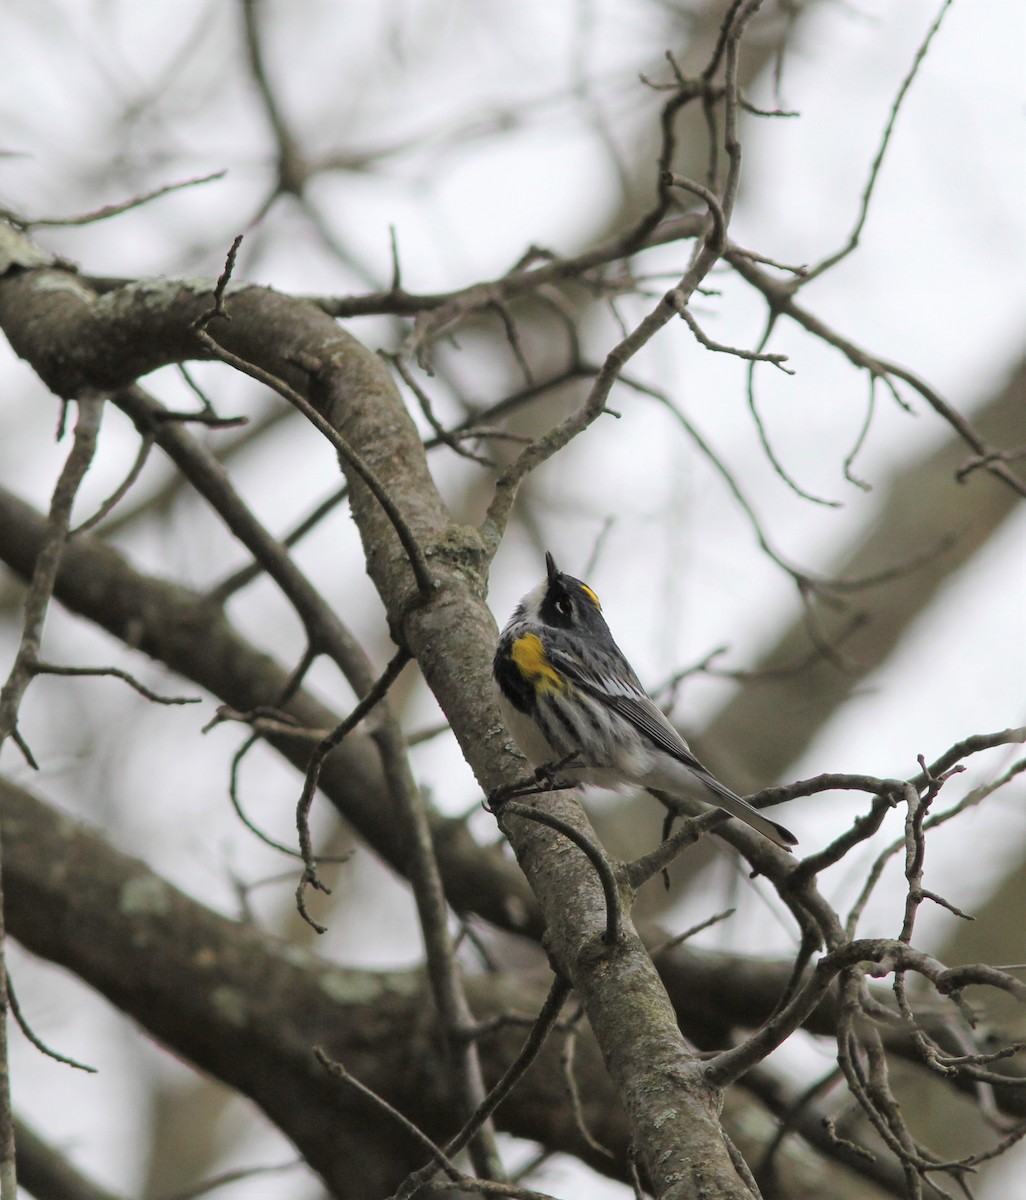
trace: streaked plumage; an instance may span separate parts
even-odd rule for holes
[[[550,554],[546,554],[547,579],[523,597],[500,635],[493,666],[503,717],[518,746],[535,768],[574,756],[559,772],[561,778],[612,788],[634,785],[673,796],[693,797],[720,807],[786,849],[797,842],[789,830],[767,818],[711,775],[692,753],[689,746],[647,694],[610,633],[595,593],[584,583],[559,571]]]

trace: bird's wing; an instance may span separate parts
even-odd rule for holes
[[[714,779],[692,753],[687,743],[658,707],[644,691],[632,670],[624,663],[625,669],[614,676],[589,669],[576,654],[564,648],[547,648],[549,658],[575,685],[623,717],[658,748],[669,754],[705,778]],[[716,791],[716,783],[711,784]]]
[[[642,688],[634,673],[625,660],[615,673],[603,673],[590,668],[572,651],[556,646],[545,646],[551,663],[584,692],[619,714],[658,748],[670,755],[689,769],[717,798],[714,802],[786,850],[797,843],[795,836],[783,826],[769,819],[713,776],[694,756],[687,743]]]

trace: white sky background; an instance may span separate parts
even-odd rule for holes
[[[238,272],[286,291],[345,294],[388,282],[389,225],[396,227],[407,289],[441,291],[507,270],[530,243],[575,252],[618,204],[611,152],[568,93],[582,77],[600,99],[614,145],[627,146],[661,101],[636,80],[661,54],[659,6],[642,3],[370,3],[303,0],[268,5],[267,63],[290,123],[312,151],[411,144],[373,173],[326,175],[312,191],[315,206],[358,261],[348,270],[286,201],[245,242]],[[99,275],[218,274],[232,236],[245,226],[267,192],[271,149],[263,118],[243,74],[236,6],[222,3],[11,0],[0,9],[0,40],[11,49],[0,82],[1,129],[0,202],[32,217],[80,213],[170,181],[228,168],[226,180],[173,195],[111,222],[42,234],[40,239]],[[901,113],[858,253],[803,294],[805,304],[858,343],[919,373],[962,410],[991,393],[1021,352],[1026,318],[1026,159],[1024,155],[1026,12],[1019,0],[960,0],[949,13]],[[616,517],[591,577],[618,640],[649,684],[727,642],[731,665],[746,667],[796,605],[791,584],[762,556],[726,491],[654,404],[621,389],[611,401],[623,420],[604,419],[541,473],[548,544],[566,570],[582,570],[606,518]],[[196,737],[212,709],[148,710],[112,682],[34,683],[23,725],[45,769],[37,778],[5,755],[6,771],[104,826],[109,836],[207,904],[235,912],[228,868],[254,880],[283,868],[240,830],[227,805],[225,759],[240,741],[232,729]],[[937,8],[932,2],[821,3],[803,23],[786,61],[781,102],[802,118],[745,125],[745,187],[731,231],[737,241],[786,262],[812,262],[844,243],[894,95]],[[893,658],[827,726],[793,774],[830,770],[904,775],[963,736],[1026,722],[1026,522],[1021,515],[950,585]],[[798,501],[764,463],[744,401],[742,364],[699,348],[682,325],[665,329],[631,372],[671,391],[735,471],[778,548],[802,565],[823,571],[873,518],[877,498],[844,482],[841,465],[863,419],[867,385],[839,357],[784,326],[771,347],[791,355],[794,378],[763,370],[758,391],[774,447],[803,485],[845,505],[829,511]],[[14,1033],[14,1085],[18,1106],[98,1179],[131,1194],[140,1181],[132,1147],[147,1125],[145,1093],[134,1072],[169,1068],[125,1038],[123,1023],[59,972],[13,954],[14,981],[35,1028],[59,1049],[103,1066],[89,1079],[44,1061]],[[9,485],[44,506],[66,447],[53,447],[54,401],[4,344],[0,349],[0,457]],[[236,484],[276,533],[332,490],[337,476],[330,452],[297,429],[233,467]],[[931,841],[928,885],[970,910],[990,883],[962,872],[966,835],[995,880],[1026,838],[1022,784]],[[420,944],[408,897],[363,853],[353,869],[375,885],[375,914],[338,915],[320,949],[350,963],[405,966],[417,960]],[[298,557],[382,665],[389,651],[351,521],[343,515],[303,545]],[[212,521],[189,547],[178,536],[201,511],[186,502],[164,535],[126,543],[136,562],[202,587],[242,559]],[[921,402],[908,418],[881,393],[876,422],[855,470],[873,483],[947,434]],[[297,625],[269,587],[254,586],[230,610],[247,634],[291,664],[303,648]],[[294,773],[262,754],[245,774],[245,803],[263,827],[288,839],[297,784]],[[464,812],[479,794],[448,738],[416,751],[415,766],[439,807]],[[723,277],[724,294],[699,306],[706,332],[724,343],[754,345],[763,307]],[[122,477],[136,445],[126,421],[111,413],[80,512],[88,514]],[[497,557],[491,596],[499,622],[542,570],[533,546],[513,535]],[[808,849],[829,840],[860,809],[853,799],[795,801],[783,817]],[[791,937],[760,903],[748,903],[743,923],[711,929],[704,944],[787,951]],[[110,639],[53,615],[46,657],[78,663],[110,661]],[[197,368],[223,412],[251,411],[270,402],[218,368]],[[248,1182],[217,1195],[289,1200],[318,1194],[301,1173]],[[729,685],[700,679],[685,690],[679,716],[697,730],[729,695]],[[537,1183],[571,1200],[626,1196],[625,1188],[571,1173]],[[75,753],[112,722],[124,722],[143,755],[121,743],[85,768]],[[867,913],[867,933],[894,931],[896,891],[883,889]],[[233,1163],[284,1160],[289,1149],[260,1134]],[[489,401],[497,370],[477,375],[466,355],[458,367],[474,398]],[[1021,1153],[980,1196],[1005,1196],[1026,1174]],[[452,137],[503,112],[515,118],[510,131],[486,138]],[[338,709],[350,703],[334,672],[317,671],[314,685]],[[371,345],[393,347],[388,323],[364,320],[350,327]],[[436,456],[449,495],[459,495],[469,469]],[[686,247],[646,256],[646,269],[683,270]],[[616,340],[613,322],[596,316],[589,334],[596,355]],[[127,131],[119,122],[126,103],[153,90],[154,101]],[[149,381],[162,398],[178,404],[185,394],[170,371]],[[846,862],[835,880],[840,898],[858,888],[856,864]],[[294,884],[263,892],[269,920]],[[166,690],[182,690],[144,665],[139,668]],[[924,936],[948,917],[924,912]],[[978,769],[995,773],[1006,759],[994,753]],[[436,719],[423,700],[414,727]],[[164,478],[152,464],[142,486]]]

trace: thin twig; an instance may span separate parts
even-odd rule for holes
[[[91,1074],[98,1074],[98,1068],[81,1062],[54,1050],[41,1040],[35,1033],[29,1024],[18,1001],[9,972],[6,979],[6,993],[11,1012],[23,1034],[30,1043],[44,1055],[72,1068]]]
[[[330,733],[321,740],[309,760],[303,790],[297,806],[296,819],[301,854],[306,868],[297,893],[298,897],[308,884],[322,891],[328,891],[318,879],[309,825],[309,815],[324,760],[384,697],[410,658],[408,651],[400,649],[395,654],[380,677],[360,700],[347,717]],[[326,928],[313,921],[308,914],[304,914],[307,920],[317,932],[324,933]]]
[[[93,515],[69,531],[69,538],[88,531],[100,523],[116,506],[137,480],[149,456],[154,440],[152,434],[147,433],[142,435],[136,457],[126,476],[110,496],[104,501]]]
[[[459,1133],[446,1144],[443,1152],[450,1158],[462,1151],[483,1123],[488,1120],[520,1080],[537,1057],[556,1023],[571,989],[568,983],[559,975],[555,975],[542,1008],[534,1020],[529,1034],[521,1050]],[[410,1174],[395,1194],[394,1200],[405,1200],[427,1181],[436,1168],[432,1165]]]
[[[242,7],[248,67],[272,131],[278,149],[277,164],[278,174],[276,190],[267,203],[280,192],[301,196],[310,174],[310,168],[297,140],[284,116],[271,82],[264,59],[258,15],[261,6],[254,0],[244,0]]]
[[[282,545],[272,537],[243,500],[211,450],[180,425],[168,425],[158,420],[164,408],[140,387],[134,386],[117,392],[113,400],[133,421],[140,430],[153,430],[157,443],[240,543],[255,556],[292,605],[303,624],[308,643],[335,662],[359,696],[373,683],[374,673],[366,653],[332,608],[314,587]]]
[[[525,477],[540,466],[587,428],[607,409],[607,401],[627,362],[670,321],[680,305],[685,305],[718,259],[722,251],[726,233],[726,222],[716,197],[702,186],[669,173],[668,179],[675,186],[687,185],[705,198],[713,215],[711,227],[707,227],[693,260],[678,284],[607,354],[584,401],[579,408],[524,449],[500,475],[496,481],[493,497],[480,528],[483,541],[490,555],[494,555],[506,527],[519,486]]]
[[[731,818],[724,810],[715,809],[685,820],[674,834],[665,837],[656,848],[626,865],[626,876],[631,887],[636,891],[657,874],[664,871],[683,849],[697,841],[703,834],[725,823]],[[667,834],[674,814],[670,813],[664,830]]]
[[[717,254],[721,252],[726,243],[727,222],[720,200],[710,188],[698,182],[672,172],[667,172],[663,180],[666,185],[686,191],[696,196],[704,202],[709,211],[713,226],[713,244],[717,249]]]
[[[332,731],[325,728],[301,725],[296,718],[286,711],[272,706],[260,706],[243,712],[223,704],[218,706],[213,717],[200,731],[205,734],[224,722],[235,722],[248,725],[259,737],[287,736],[292,739],[318,743]]]
[[[704,332],[688,306],[684,305],[679,312],[680,317],[686,322],[700,344],[711,351],[728,354],[749,361],[770,363],[789,375],[795,375],[794,370],[783,365],[789,358],[784,354],[770,354],[747,350],[714,341]]]
[[[567,822],[543,809],[535,808],[510,800],[503,803],[499,811],[502,817],[511,815],[534,821],[554,830],[573,842],[586,856],[597,872],[604,892],[606,912],[606,926],[604,940],[608,946],[616,946],[621,939],[622,917],[620,892],[615,873],[602,848],[596,845],[581,831]]]
[[[242,824],[262,842],[269,847],[294,858],[301,858],[300,852],[293,847],[275,839],[256,826],[243,809],[238,792],[239,784],[239,777],[242,761],[248,752],[260,739],[258,733],[253,733],[247,738],[233,755],[230,767],[229,796],[232,807]]]
[[[914,390],[970,447],[981,460],[981,468],[999,479],[1021,496],[1026,496],[1026,481],[1015,474],[1001,452],[991,447],[966,418],[943,399],[937,391],[913,372],[896,363],[873,355],[842,335],[794,300],[795,280],[782,284],[743,254],[739,254],[729,245],[723,256],[741,276],[764,295],[771,308],[771,324],[780,315],[786,315],[814,337],[836,348],[855,366],[884,381],[894,395],[893,379],[901,380]],[[822,503],[819,498],[802,493],[775,462],[787,482],[808,499]],[[751,367],[749,367],[750,407],[755,408],[751,391]],[[765,336],[759,346],[765,344]]]
[[[424,416],[440,441],[459,455],[484,466],[494,466],[493,461],[465,449],[455,435],[446,430],[435,414],[430,398],[426,392],[413,377],[401,355],[381,353],[383,358],[388,361],[401,377],[416,398]]]
[[[448,1053],[447,1063],[453,1087],[456,1117],[470,1122],[486,1101],[486,1091],[477,1042],[470,1034],[475,1025],[449,928],[449,909],[439,869],[425,797],[413,778],[406,746],[397,722],[386,715],[371,734],[378,745],[388,795],[392,802],[394,818],[404,825],[407,874],[411,882],[424,943],[428,981]],[[506,1180],[491,1119],[485,1114],[468,1135],[469,1154],[477,1175],[485,1180]]]
[[[817,495],[802,487],[786,468],[776,452],[770,439],[756,400],[755,383],[755,362],[748,365],[746,381],[746,392],[749,411],[752,417],[760,443],[769,462],[780,479],[800,498],[814,504],[829,508],[841,508],[840,502]],[[758,351],[763,352],[769,341],[776,324],[777,312],[771,308],[763,333],[758,343]],[[787,289],[790,294],[793,283]]]
[[[196,704],[202,702],[202,697],[163,696],[149,689],[127,671],[114,667],[81,667],[65,666],[38,661],[33,668],[35,673],[71,677],[111,677],[120,679],[145,698],[154,703],[171,706]]]
[[[588,1128],[575,1073],[575,1055],[579,1025],[584,1013],[580,1007],[564,1036],[564,1043],[560,1058],[564,1082],[570,1103],[575,1125],[586,1145],[595,1152],[608,1159],[614,1159],[612,1152],[595,1138]]]
[[[336,489],[311,512],[281,538],[281,545],[289,549],[296,544],[336,507],[349,497],[349,485],[347,483]],[[223,605],[233,595],[266,570],[260,560],[255,560],[247,566],[231,574],[210,590],[209,595],[214,602]]]
[[[105,206],[86,214],[62,218],[32,218],[17,223],[26,229],[80,226],[104,220],[141,206],[170,193],[221,179],[227,175],[227,169],[222,169],[209,174],[167,184],[129,200]]]
[[[840,1075],[839,1069],[834,1066],[802,1091],[788,1107],[786,1111],[778,1115],[778,1125],[772,1137],[763,1150],[756,1172],[758,1178],[765,1179],[772,1168],[774,1159],[789,1133],[793,1130],[798,1120],[810,1105],[836,1084]]]
[[[515,321],[507,305],[501,301],[495,300],[488,306],[496,311],[503,325],[507,340],[524,377],[524,381],[527,386],[533,386],[534,380],[530,365],[524,352],[523,347]]]
[[[651,949],[650,954],[653,960],[686,942],[699,933],[730,918],[737,911],[735,907],[731,907],[705,919],[691,926],[682,932],[668,938],[662,943]]]
[[[23,696],[35,672],[46,614],[52,596],[63,551],[68,536],[71,512],[79,487],[95,455],[104,402],[98,395],[82,396],[77,399],[78,413],[72,447],[55,486],[43,541],[39,549],[25,601],[22,634],[13,666],[0,694],[0,746],[8,736],[20,735],[17,728],[18,713]]]
[[[921,773],[910,780],[913,786],[919,789],[926,785],[930,779],[945,775],[952,767],[970,755],[1008,744],[1019,744],[1026,743],[1026,726],[1007,728],[993,733],[972,735],[956,743],[940,756]]]
[[[997,987],[1026,1005],[1026,985],[1004,973],[980,963],[954,968],[946,968],[935,959],[896,939],[859,939],[843,943],[820,959],[811,974],[786,1005],[743,1043],[718,1055],[707,1064],[705,1071],[710,1080],[721,1087],[737,1079],[779,1045],[804,1022],[820,1002],[837,976],[864,963],[871,964],[871,973],[878,977],[900,970],[914,971],[924,976],[940,994],[956,998],[961,989],[972,984]]]
[[[406,1133],[427,1150],[436,1164],[454,1183],[461,1183],[465,1178],[446,1153],[416,1125],[384,1098],[368,1087],[349,1072],[343,1064],[332,1059],[319,1047],[315,1047],[313,1052],[316,1059],[328,1073],[356,1091],[403,1129]]]
[[[877,376],[869,375],[869,394],[865,417],[856,437],[855,443],[845,457],[843,463],[843,472],[846,479],[864,492],[868,492],[872,490],[871,484],[853,475],[853,468],[854,460],[861,450],[869,433],[875,411]]]
[[[252,1166],[225,1171],[207,1178],[184,1190],[161,1196],[158,1200],[195,1200],[223,1187],[254,1178],[275,1174],[279,1174],[305,1166],[304,1160],[299,1158],[283,1163]]]
[[[742,510],[750,525],[759,547],[770,560],[787,573],[799,587],[809,582],[824,583],[828,581],[813,581],[807,572],[791,563],[773,546],[752,505],[732,472],[694,423],[670,398],[666,393],[625,376],[623,381],[625,385],[652,398],[665,407],[721,478]]]
[[[9,977],[6,964],[6,928],[4,914],[4,882],[0,871],[0,1200],[16,1200],[18,1188],[16,1174],[15,1149],[15,1126],[11,1098],[9,1046],[8,1029]]]
[[[268,730],[263,726],[254,722],[254,731],[242,744],[232,757],[229,782],[229,798],[235,812],[242,824],[262,842],[271,848],[294,859],[301,859],[302,855],[297,849],[273,838],[258,827],[244,811],[239,794],[239,780],[242,762],[249,751],[259,741],[262,734]],[[317,862],[322,863],[344,863],[352,857],[351,853],[332,856],[319,855]],[[291,736],[295,736],[293,729],[282,725],[281,730]]]
[[[889,117],[861,197],[859,210],[854,228],[844,246],[808,271],[806,275],[807,280],[814,279],[837,264],[857,248],[867,218],[872,197],[900,110],[932,43],[953,0],[943,0],[939,10],[917,51],[905,77],[892,104]]]
[[[213,307],[200,316],[196,324],[197,328],[205,329],[206,325],[215,317],[219,316],[230,321],[232,317],[227,312],[224,306],[224,298],[226,289],[234,270],[237,254],[243,240],[243,235],[238,233],[233,240],[226,256],[225,265],[216,282],[213,295]]]
[[[288,401],[327,439],[346,465],[356,473],[381,506],[393,527],[408,557],[418,588],[422,595],[432,595],[437,585],[422,548],[387,490],[364,460],[334,426],[323,417],[309,401],[282,379],[225,349],[198,323],[195,328],[196,336],[215,358],[271,388]]]

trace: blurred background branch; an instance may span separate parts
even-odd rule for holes
[[[972,7],[915,1],[904,6],[765,3],[738,62],[744,163],[726,257],[609,394],[601,420],[523,482],[491,576],[491,607],[501,615],[540,575],[543,548],[595,585],[630,658],[718,773],[742,791],[832,771],[907,779],[966,735],[1023,723],[1023,516],[1014,491],[1026,438],[1016,134],[1009,88],[1025,17],[992,0]],[[717,190],[726,167],[721,73],[725,0],[539,6],[241,2],[87,6],[11,6],[0,16],[13,84],[0,100],[6,133],[3,207],[54,253],[53,302],[69,302],[79,286],[66,255],[112,311],[126,295],[141,314],[171,276],[216,277],[233,236],[246,232],[233,279],[316,299],[367,345],[400,357],[407,404],[454,527],[481,522],[496,478],[520,450],[580,408],[606,354],[682,275],[706,227],[705,206],[660,184],[661,169]],[[131,484],[97,530],[71,537],[44,634],[43,660],[87,667],[116,661],[152,693],[180,694],[182,675],[244,715],[278,703],[305,728],[329,729],[394,652],[382,603],[366,574],[381,546],[360,544],[332,455],[292,413],[210,363],[161,369],[111,407],[73,516],[80,523]],[[236,820],[227,791],[273,843],[292,844],[297,781],[311,745],[282,731],[232,766],[239,739],[204,713],[156,708],[111,680],[37,675],[17,714],[57,808],[83,816],[198,903],[294,959],[311,937],[291,904],[296,871]],[[125,925],[123,949],[98,937],[108,1000],[43,962],[37,907],[8,920],[17,990],[46,1039],[102,1067],[99,1081],[76,1080],[12,1036],[18,1103],[48,1144],[24,1133],[28,1161],[50,1161],[59,1194],[162,1197],[295,1151],[249,1103],[134,1033],[117,1017],[118,973],[150,918],[147,900]],[[406,669],[391,690],[389,720],[434,734],[409,752],[428,810],[462,972],[479,1021],[534,1017],[545,993],[538,907],[479,804],[481,793],[418,670]],[[649,883],[634,910],[649,948],[703,926],[656,957],[684,1032],[698,1050],[722,1050],[772,1014],[804,954],[780,897],[705,836],[672,864],[669,891]],[[828,1047],[846,1011],[833,992],[801,1031],[727,1095],[726,1125],[768,1196],[904,1194],[908,1179],[845,1101]],[[991,748],[945,785],[927,817],[923,885],[975,921],[923,904],[915,944],[944,963],[1020,964],[1026,832],[1014,751]],[[321,862],[320,951],[349,970],[412,972],[423,957],[405,850],[371,728],[357,728],[332,761],[311,832],[326,859],[360,848],[344,865]],[[1016,1082],[952,1081],[924,1067],[916,1030],[879,1025],[891,1087],[913,1138],[958,1157],[1012,1138],[1022,1121],[1021,1056],[982,1062],[1026,1038],[1021,1010],[991,990],[970,992],[979,1020],[971,1033],[909,982],[908,1003],[944,1053]],[[525,1183],[568,1199],[625,1196],[626,1132],[590,1037],[573,1056],[584,1126],[563,1080],[558,1031],[545,1062],[499,1111],[499,1151],[512,1167],[547,1149]],[[0,647],[16,662],[25,591],[66,447],[51,443],[59,405],[11,353],[0,420],[5,575],[0,581]],[[880,857],[902,834],[903,813],[879,810],[880,830],[817,879],[823,906],[844,915],[880,873],[860,912],[864,937],[896,937],[909,888],[901,860]],[[589,809],[609,853],[630,860],[658,844],[662,813],[649,797],[595,798]],[[784,818],[811,857],[857,828],[862,808],[837,791],[792,801]],[[305,1171],[225,1180],[220,1196],[322,1197],[322,1185]],[[370,1131],[401,1159],[396,1131],[359,1117],[368,1196],[388,1191]],[[980,1167],[980,1197],[1012,1195],[1022,1180],[1022,1150]],[[428,1130],[452,1098],[427,1066],[408,1114]],[[522,1028],[479,1043],[489,1079],[517,1052]],[[209,1071],[202,1051],[161,1034],[154,991],[138,1007],[143,1027]],[[67,378],[102,347],[98,324],[54,371]],[[47,254],[34,248],[4,262],[15,290]],[[441,554],[473,580],[464,531]],[[15,793],[29,773],[13,754],[3,762]],[[139,352],[129,335],[109,355],[124,368]],[[411,1027],[426,1030],[419,991],[407,1010]],[[324,516],[298,541],[290,536],[323,502]],[[35,869],[48,879],[65,852],[54,849]],[[158,409],[197,418],[148,426]],[[140,432],[169,453],[140,453]],[[784,354],[794,377],[765,369]],[[218,1020],[239,1011],[224,993]],[[69,947],[82,926],[68,910]]]

